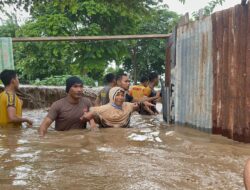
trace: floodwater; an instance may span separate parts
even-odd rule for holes
[[[58,132],[50,129],[45,138],[40,139],[37,132],[38,126],[46,113],[44,110],[34,110],[32,111],[25,111],[24,115],[34,118],[36,125],[32,128],[19,130],[15,129],[11,129],[5,130],[0,127],[0,189],[28,189],[32,190],[39,189],[63,189],[118,190],[141,190],[188,189],[192,190],[197,189],[209,189],[214,190],[225,189],[229,190],[244,189],[242,175],[244,166],[246,159],[250,157],[250,145],[236,142],[220,136],[210,135],[190,128],[174,126],[167,126],[162,120],[161,115],[152,117],[143,117],[139,115],[133,115],[131,124],[132,128],[110,128],[93,131],[87,129],[81,130],[74,130],[63,132]]]

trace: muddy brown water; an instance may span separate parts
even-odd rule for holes
[[[246,159],[250,157],[250,145],[236,142],[223,137],[208,134],[187,127],[171,126],[167,126],[162,120],[162,115],[151,117],[144,117],[134,114],[131,121],[131,128],[114,129],[110,128],[97,131],[92,131],[87,129],[81,130],[73,130],[65,132],[56,132],[51,128],[45,138],[39,138],[37,131],[38,127],[46,112],[42,110],[33,110],[31,111],[25,111],[24,115],[34,118],[35,124],[33,128],[20,130],[12,129],[6,130],[0,127],[0,189],[55,189],[118,190],[134,190],[191,189],[209,189],[213,190],[218,189],[225,189],[229,190],[244,189],[242,176],[243,168]]]

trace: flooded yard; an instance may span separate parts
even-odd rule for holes
[[[131,128],[109,128],[92,131],[87,129],[81,130],[74,130],[63,132],[58,132],[50,129],[45,138],[39,138],[37,128],[47,112],[42,110],[33,110],[31,111],[25,111],[24,115],[34,118],[35,124],[33,128],[20,130],[14,129],[0,129],[0,189],[60,189],[123,190],[134,190],[191,189],[209,189],[213,190],[222,189],[232,190],[239,189],[244,189],[242,175],[243,169],[246,159],[250,157],[250,145],[236,142],[220,136],[216,136],[201,132],[187,127],[171,126],[167,126],[163,121],[161,115],[150,117],[145,117],[135,114],[131,120]]]

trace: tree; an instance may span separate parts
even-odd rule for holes
[[[16,17],[14,15],[10,17],[9,16],[8,21],[7,19],[4,23],[4,25],[0,26],[0,37],[15,37],[16,35],[17,30],[19,29],[19,25],[18,25]]]
[[[222,3],[226,1],[224,0],[214,0],[210,1],[202,10],[203,10],[203,15],[206,16],[210,15],[214,10],[216,6],[224,4]],[[195,11],[197,12],[193,12],[192,15],[195,19],[198,19],[199,17],[199,11]]]
[[[152,9],[148,6],[155,3],[155,1],[150,2],[150,4],[145,4],[146,1],[139,1],[139,4],[134,1],[121,1],[99,0],[98,2],[93,0],[77,1],[66,1],[61,4],[56,1],[45,1],[42,3],[36,0],[30,9],[32,18],[28,23],[21,27],[17,34],[18,37],[27,36],[31,37],[38,36],[62,36],[104,35],[127,34],[132,34],[136,33],[138,24],[141,20],[141,17],[148,17],[148,11]],[[37,78],[41,79],[51,75],[76,74],[87,75],[95,79],[99,79],[102,75],[109,62],[115,60],[118,64],[127,53],[127,42],[103,42],[69,43],[63,43],[49,42],[47,43],[23,43],[15,46],[16,51],[15,56],[17,67],[24,78],[33,80]]]
[[[154,71],[160,74],[164,73],[165,71],[166,44],[166,40],[154,39],[149,40],[139,40],[131,42],[129,48],[130,54],[125,60],[124,66],[125,70],[129,71],[133,73],[133,78],[136,83],[138,77]],[[160,9],[156,10],[152,10],[151,13],[152,17],[149,18],[140,24],[139,33],[170,33],[172,28],[176,25],[179,17],[176,13],[169,11],[165,9]]]
[[[23,0],[14,1],[6,0],[7,5],[16,5],[17,8],[24,8],[30,11],[31,16],[31,20],[21,27],[15,35],[18,37],[63,36],[104,35],[129,34],[144,33],[167,33],[172,26],[173,20],[178,17],[169,11],[165,12],[156,8],[161,0],[97,0],[56,0],[52,1],[44,0],[37,0],[31,1],[27,0]],[[95,79],[100,79],[109,62],[114,61],[119,65],[123,63],[125,58],[125,68],[131,72],[133,68],[129,66],[129,59],[131,59],[131,50],[135,50],[136,60],[141,64],[140,67],[148,70],[155,69],[161,73],[163,69],[165,54],[165,41],[159,40],[139,40],[137,41],[122,41],[71,43],[54,42],[40,43],[23,43],[15,44],[15,59],[17,68],[24,79],[29,80],[33,80],[37,78],[43,79],[52,75],[57,75],[74,74],[87,75]],[[142,64],[147,62],[147,68]],[[139,69],[139,74],[144,69]]]
[[[52,75],[56,75],[69,74],[70,68],[72,61],[73,47],[68,43],[64,42],[58,43],[59,42],[36,43],[26,42],[28,43],[22,43],[14,44],[15,52],[15,62],[16,66],[20,73],[22,78],[27,80],[42,79]],[[60,14],[54,15],[48,15],[39,17],[36,21],[30,21],[21,27],[17,32],[17,36],[28,36],[32,37],[36,36],[59,35],[69,35],[71,30],[73,26],[69,19]]]

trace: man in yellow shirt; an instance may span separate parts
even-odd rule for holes
[[[148,78],[145,76],[143,76],[140,81],[140,83],[141,84],[132,86],[130,90],[129,91],[129,95],[133,97],[135,99],[139,101],[143,99],[145,96],[148,97],[150,95],[151,91],[146,90],[146,88],[148,85]]]
[[[149,81],[148,85],[145,89],[149,95],[149,99],[151,99],[153,104],[156,105],[156,100],[161,97],[161,94],[159,90],[159,92],[155,91],[154,87],[156,87],[158,85],[159,81],[159,77],[157,73],[155,72],[151,72],[149,75]],[[155,106],[151,109],[154,113],[158,113],[158,111],[157,111]]]
[[[0,77],[1,80],[4,85],[5,89],[4,90],[0,95],[0,126],[21,126],[21,122],[25,122],[29,125],[27,126],[32,126],[32,122],[30,119],[24,118],[22,116],[22,102],[16,94],[17,89],[18,91],[19,84],[19,80],[17,75],[15,71],[13,70],[5,70],[1,72]]]
[[[137,100],[138,101],[146,101],[150,102],[155,100],[159,98],[159,95],[153,96],[155,97],[150,97],[151,91],[151,90],[148,86],[149,80],[146,76],[142,76],[141,80],[139,85],[136,85],[132,86],[129,92],[129,95],[133,97],[133,99]],[[148,114],[152,115],[156,114],[150,109],[152,109],[151,106],[147,106],[145,105],[141,107],[139,113],[142,114]]]

